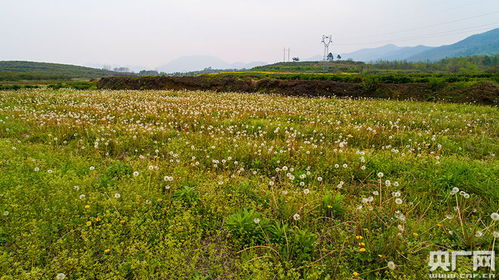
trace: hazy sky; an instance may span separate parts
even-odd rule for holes
[[[344,53],[367,47],[375,47],[390,43],[402,46],[419,45],[439,45],[452,43],[473,34],[499,27],[499,0],[246,0],[0,0],[0,60],[27,60],[79,64],[139,65],[154,68],[180,56],[202,54],[217,56],[229,62],[244,61],[261,61],[272,62],[282,59],[282,47],[291,47],[291,55],[305,58],[322,54],[321,34],[333,34],[333,53]]]

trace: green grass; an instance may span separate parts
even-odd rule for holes
[[[360,274],[356,279],[426,279],[428,275],[427,259],[430,250],[496,250],[497,223],[490,216],[498,211],[499,193],[498,187],[499,115],[497,107],[398,101],[283,97],[268,95],[178,91],[118,91],[22,90],[0,92],[0,279],[53,279],[62,272],[68,279],[350,279]],[[450,194],[455,186],[466,193]],[[395,262],[395,270],[387,268],[387,262]]]
[[[200,75],[207,77],[231,77],[240,78],[263,79],[296,80],[322,80],[342,82],[361,83],[371,82],[382,83],[427,83],[438,86],[444,83],[467,83],[490,82],[499,83],[499,73],[490,73],[446,74],[408,74],[400,73],[370,74],[348,73],[317,73],[295,72],[279,72],[257,71],[245,71],[223,72],[206,74]]]

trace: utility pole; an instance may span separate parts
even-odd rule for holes
[[[326,61],[329,53],[329,46],[332,42],[332,35],[327,36],[325,35],[322,36],[322,41],[321,41],[324,45],[324,53],[323,60]]]
[[[288,62],[292,61],[290,59],[290,48],[288,48]]]

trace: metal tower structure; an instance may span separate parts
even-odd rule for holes
[[[326,61],[329,53],[329,46],[332,42],[332,35],[326,36],[328,35],[323,35],[322,37],[322,41],[321,41],[324,45],[324,53],[323,60]]]
[[[290,48],[284,48],[283,62],[289,62],[291,61],[290,56]]]

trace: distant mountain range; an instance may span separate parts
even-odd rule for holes
[[[268,63],[264,62],[260,62],[242,63],[244,62],[229,63],[217,57],[205,55],[194,55],[192,56],[185,56],[177,58],[164,65],[158,67],[157,70],[161,72],[171,73],[176,72],[182,72],[197,71],[205,69],[210,67],[213,69],[249,69],[254,67],[264,65]]]
[[[382,60],[389,61],[407,61],[411,62],[424,61],[436,61],[445,58],[479,55],[495,55],[499,54],[499,27],[487,32],[471,36],[454,44],[437,47],[422,46],[408,47],[401,47],[391,44],[375,48],[362,49],[351,53],[341,54],[343,59],[351,59],[356,61],[373,62]]]

